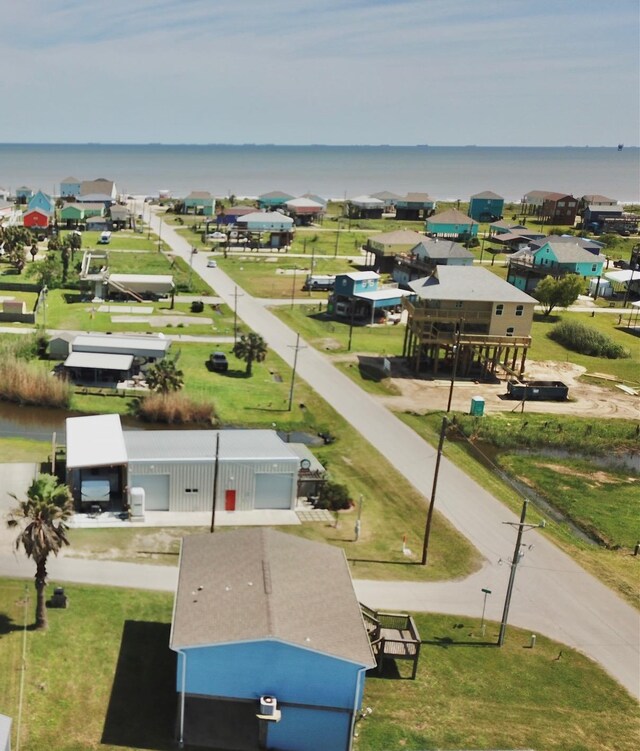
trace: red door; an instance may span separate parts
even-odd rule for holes
[[[236,489],[229,489],[225,491],[225,511],[235,511],[236,499]]]

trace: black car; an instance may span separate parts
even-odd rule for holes
[[[225,354],[221,352],[215,352],[210,355],[209,360],[210,365],[212,370],[218,372],[226,372],[228,369],[228,363],[227,358]]]

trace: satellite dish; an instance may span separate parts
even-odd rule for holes
[[[300,461],[300,468],[304,470],[308,470],[310,468],[311,464],[310,460],[305,458]]]

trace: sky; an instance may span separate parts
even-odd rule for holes
[[[508,145],[543,146],[637,144],[640,140],[640,14],[638,0],[421,0],[110,0],[107,4],[81,0],[32,0],[3,3],[0,35],[0,143],[198,143]]]

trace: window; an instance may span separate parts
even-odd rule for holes
[[[514,332],[514,327],[508,327],[506,333],[507,336],[513,336]]]
[[[456,301],[455,305],[456,306],[454,307],[459,309],[463,307],[463,302],[461,301]]]
[[[596,272],[597,268],[597,264],[593,264],[592,267],[592,272]]]
[[[495,310],[496,316],[500,316],[503,314],[504,306],[503,304],[497,304]]]
[[[515,315],[518,316],[522,316],[523,314],[524,309],[523,305],[517,305]]]
[[[558,207],[563,207],[565,206],[565,202],[563,201],[557,203]]]

